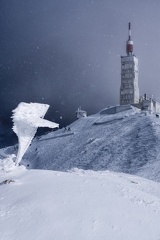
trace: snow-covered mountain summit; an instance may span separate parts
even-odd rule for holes
[[[86,170],[109,170],[134,174],[158,181],[160,180],[160,176],[159,172],[160,166],[160,120],[153,114],[149,114],[139,111],[137,108],[131,107],[127,110],[114,114],[105,114],[104,110],[94,115],[79,119],[65,129],[61,129],[35,139],[23,159],[23,164],[29,164],[29,168],[54,170],[63,171],[67,171],[73,168],[80,168]],[[12,152],[12,149],[7,149],[6,154],[8,151]]]
[[[81,240],[114,239],[119,240],[123,239],[152,240],[159,239],[160,231],[158,224],[160,220],[160,183],[129,174],[121,173],[126,172],[142,176],[159,181],[159,170],[160,120],[154,115],[147,115],[135,108],[128,108],[128,110],[110,115],[106,114],[106,109],[92,116],[79,119],[66,128],[35,139],[24,156],[22,164],[28,165],[29,171],[23,166],[15,166],[12,154],[17,152],[15,147],[0,150],[0,231],[2,240],[25,240],[29,239],[48,240],[70,240],[74,239]],[[35,170],[31,168],[41,169],[60,170],[58,171]],[[118,173],[108,171],[103,171],[107,169],[122,172]],[[86,170],[80,170],[76,168],[81,168]]]
[[[65,171],[75,168],[79,168],[87,170],[110,170],[134,174],[158,181],[160,180],[159,170],[160,166],[160,120],[155,115],[140,111],[136,108],[132,107],[127,110],[114,114],[107,114],[103,111],[91,116],[79,119],[70,125],[67,129],[63,129],[53,132],[34,140],[28,151],[24,157],[23,164],[29,164],[31,168]]]

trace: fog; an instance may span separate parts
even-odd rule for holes
[[[137,0],[133,1],[129,0],[77,0],[16,0],[12,1],[6,0],[0,0],[0,30],[1,34],[0,43],[0,83],[1,127],[3,136],[9,137],[3,129],[11,129],[10,117],[12,109],[16,108],[19,102],[37,102],[50,104],[50,108],[46,117],[50,120],[55,120],[62,127],[75,120],[75,110],[80,106],[90,114],[94,113],[109,105],[119,104],[120,72],[120,56],[125,54],[125,45],[128,38],[128,22],[131,21],[132,31],[132,38],[134,42],[134,54],[139,58],[139,82],[140,94],[146,93],[154,96],[160,100],[159,81],[160,55],[159,53],[160,31],[159,25],[160,21],[160,0]]]

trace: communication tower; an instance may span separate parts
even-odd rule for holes
[[[131,24],[130,22],[128,28],[129,32],[128,33],[129,37],[126,43],[126,50],[127,56],[121,56],[121,77],[120,96],[120,105],[124,105],[131,104],[139,103],[139,96],[138,77],[138,60],[133,53],[133,42],[131,39]]]

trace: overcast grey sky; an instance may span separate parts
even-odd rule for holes
[[[87,110],[89,114],[94,113],[109,105],[119,104],[120,72],[120,56],[125,54],[125,46],[128,35],[128,23],[130,20],[132,27],[132,38],[134,42],[134,54],[139,58],[139,80],[140,94],[146,93],[151,94],[160,99],[160,91],[159,87],[160,77],[160,53],[159,49],[160,35],[160,0],[66,0],[0,0],[0,7],[0,93],[1,115],[9,117],[12,109],[21,101],[46,103],[51,105],[48,115],[50,120],[54,119],[61,124],[67,124],[75,118],[75,110],[81,105],[83,109]]]

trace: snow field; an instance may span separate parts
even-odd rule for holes
[[[160,120],[156,119],[154,115],[148,115],[133,108],[124,112],[113,115],[104,115],[98,114],[85,118],[76,121],[70,125],[71,131],[67,132],[61,129],[57,131],[35,139],[24,156],[22,164],[28,165],[29,171],[23,166],[16,167],[13,161],[17,152],[16,147],[10,147],[0,150],[0,240],[82,240],[104,240],[108,239],[117,240],[160,240],[160,230],[159,226],[160,218],[160,183],[149,180],[160,181],[160,172],[159,168],[160,154]],[[135,175],[146,177],[146,179]],[[118,174],[110,170],[119,172]],[[125,174],[121,172],[131,173]]]
[[[1,181],[7,178],[13,179],[15,182],[5,185],[0,185],[0,190],[1,194],[0,201],[0,224],[1,240],[31,240],[35,239],[42,240],[46,239],[49,240],[82,240],[112,239],[119,240],[125,239],[134,240],[157,240],[160,235],[160,230],[158,224],[160,221],[160,192],[159,183],[154,182],[141,178],[129,175],[109,172],[99,172],[76,170],[67,173],[39,170],[28,170],[20,169],[15,172],[1,174]]]

